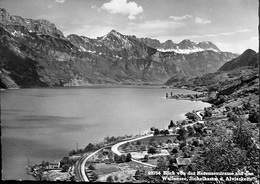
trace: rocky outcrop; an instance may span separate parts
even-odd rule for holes
[[[162,52],[138,38],[131,36],[123,35],[114,30],[105,35],[96,39],[91,39],[84,36],[79,36],[74,34],[64,37],[61,31],[57,29],[55,25],[46,20],[37,20],[27,19],[17,16],[12,16],[3,9],[0,9],[0,62],[1,70],[4,75],[1,74],[1,86],[6,87],[14,85],[21,87],[54,86],[80,85],[103,84],[111,83],[114,84],[162,84],[173,76],[178,76],[186,78],[200,76],[206,73],[216,71],[221,65],[237,56],[231,53],[208,50],[204,50],[188,54],[182,54],[174,52]],[[166,41],[163,47],[169,47],[173,45],[173,41]],[[184,49],[192,43],[187,40],[182,43]],[[155,40],[154,45],[159,43]],[[203,47],[208,47],[206,43]]]
[[[39,20],[29,19],[25,19],[19,16],[12,16],[4,9],[0,8],[0,22],[5,29],[11,32],[15,35],[20,35],[25,34],[22,32],[26,32],[26,30],[30,32],[35,32],[38,34],[50,35],[51,36],[61,38],[59,37],[63,37],[63,33],[59,30],[58,30],[54,24],[46,20]]]

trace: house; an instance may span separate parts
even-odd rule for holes
[[[203,131],[209,135],[211,135],[213,133],[214,129],[215,128],[209,127],[205,127],[204,126]]]
[[[104,155],[108,155],[110,151],[109,149],[105,148],[104,150],[103,148],[103,153]]]
[[[47,167],[47,169],[60,169],[60,162],[54,161],[52,162],[50,162]]]
[[[187,166],[191,164],[191,162],[190,158],[176,158],[176,160],[178,167]]]

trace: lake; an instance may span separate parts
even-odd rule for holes
[[[83,148],[90,143],[96,143],[102,141],[106,136],[135,135],[150,129],[153,125],[157,128],[166,128],[171,120],[175,121],[183,119],[185,113],[194,110],[198,110],[210,106],[210,104],[199,102],[184,100],[165,99],[165,94],[171,92],[174,94],[186,94],[197,93],[188,90],[172,89],[164,89],[159,87],[141,86],[92,86],[90,87],[79,87],[45,88],[10,90],[1,91],[1,104],[2,156],[2,179],[10,180],[11,179],[33,180],[34,178],[26,173],[25,167],[27,166],[28,158],[30,159],[30,164],[39,163],[43,160],[47,161],[60,160],[65,156],[68,156],[68,152],[76,148],[77,142],[79,148]]]

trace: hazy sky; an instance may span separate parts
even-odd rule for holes
[[[40,19],[46,19],[55,24],[65,35],[74,34],[82,35],[93,38],[107,34],[110,30],[114,29],[122,34],[131,35],[135,35],[138,37],[148,37],[160,40],[162,42],[170,39],[177,43],[185,39],[189,39],[194,42],[205,41],[211,41],[224,51],[228,51],[237,53],[241,53],[248,48],[250,48],[258,52],[258,0],[0,0],[0,7],[4,8],[12,15],[19,15],[25,18]]]

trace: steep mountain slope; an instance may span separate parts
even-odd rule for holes
[[[46,20],[39,20],[27,19],[17,16],[11,16],[5,9],[0,9],[0,65],[1,87],[5,88],[18,87],[56,86],[77,85],[104,84],[110,83],[115,84],[161,84],[171,77],[175,75],[189,78],[202,75],[210,72],[214,72],[223,64],[237,56],[231,53],[208,50],[187,54],[181,54],[173,52],[161,52],[154,48],[149,46],[134,36],[123,35],[113,30],[106,35],[93,39],[73,34],[64,37],[61,31],[57,29],[55,25]],[[189,47],[190,42],[185,40],[179,47],[183,48]],[[203,47],[211,47],[211,45],[204,44]]]
[[[220,66],[219,71],[226,71],[235,69],[240,67],[247,66],[251,66],[256,67],[258,66],[259,54],[254,51],[250,49],[249,49],[245,51],[244,51],[240,56],[226,63],[221,67]]]

